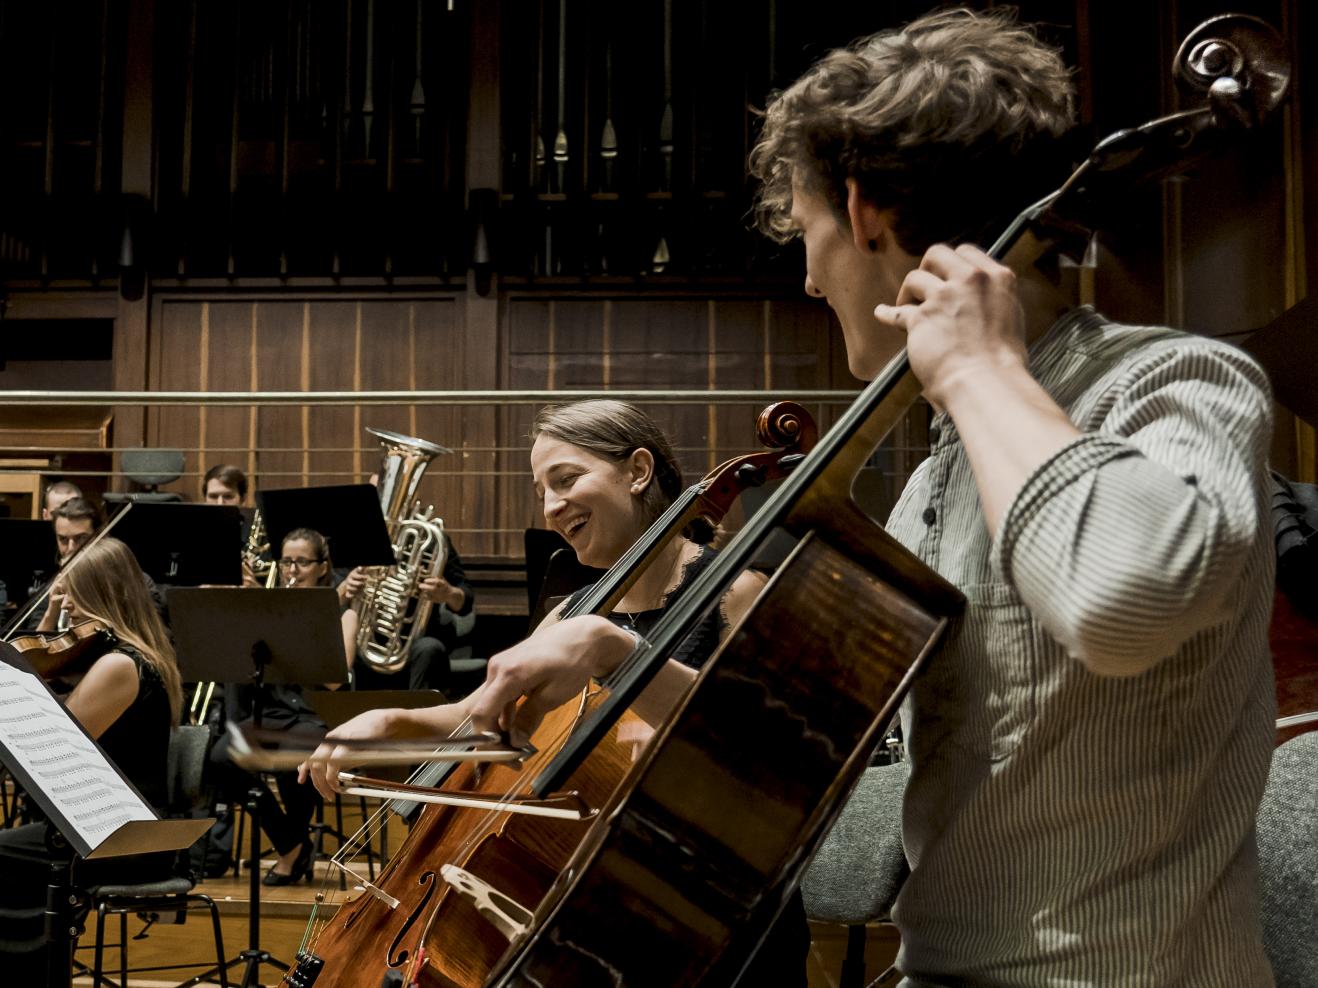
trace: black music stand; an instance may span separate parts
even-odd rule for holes
[[[345,681],[347,676],[337,594],[330,588],[256,590],[220,587],[216,588],[175,588],[169,594],[171,620],[181,669],[185,680],[254,684],[253,726],[260,729],[264,684],[319,684]],[[250,791],[246,808],[249,815],[251,858],[250,878],[249,947],[225,964],[225,968],[244,964],[243,988],[258,986],[261,965],[270,965],[286,971],[291,967],[260,947],[260,825],[257,790]],[[198,976],[197,981],[211,975],[210,971]]]
[[[241,557],[241,515],[237,507],[220,505],[144,502],[138,501],[114,528],[112,535],[128,545],[143,571],[156,583],[173,586],[238,585],[242,582]]]
[[[161,820],[78,721],[74,718],[21,654],[0,641],[1,690],[10,722],[0,732],[0,761],[44,812],[50,826],[45,840],[54,857],[47,889],[45,936],[48,952],[46,985],[65,988],[72,984],[73,952],[79,932],[74,925],[77,904],[83,898],[73,882],[74,861],[181,850],[190,846],[214,824],[214,819]]]
[[[0,519],[0,579],[4,584],[10,605],[17,609],[23,606],[33,592],[37,591],[59,568],[57,547],[52,523],[48,521],[34,520]],[[0,612],[0,619],[6,620],[4,613]]]
[[[310,528],[326,538],[334,566],[340,568],[376,565],[393,566],[395,555],[376,488],[368,484],[354,484],[257,491],[256,499],[275,559],[285,537],[295,529]]]

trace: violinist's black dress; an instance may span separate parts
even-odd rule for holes
[[[46,846],[48,823],[41,821],[0,831],[0,981],[8,985],[44,985],[47,961],[44,940],[44,908],[54,855]],[[133,647],[119,643],[114,650],[128,655],[138,668],[139,692],[130,706],[97,740],[109,757],[156,811],[164,810],[167,799],[167,754],[173,720],[166,688],[155,668]],[[176,855],[170,853],[112,858],[103,861],[75,862],[73,885],[82,888],[108,884],[136,884],[163,880],[173,875]]]

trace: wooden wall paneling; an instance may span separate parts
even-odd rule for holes
[[[463,528],[499,528],[498,513],[507,500],[503,478],[496,474],[501,468],[496,447],[501,443],[507,406],[468,406],[459,409],[451,421],[453,444],[462,451],[462,476],[456,494],[463,506]],[[469,283],[465,296],[460,296],[449,309],[453,339],[461,343],[446,358],[454,376],[454,388],[469,390],[494,390],[506,385],[504,331],[501,321],[501,302],[496,292],[482,298]],[[464,551],[469,553],[520,556],[523,550],[521,537],[511,538],[488,533],[463,533]]]
[[[515,299],[509,302],[506,385],[509,390],[601,389],[608,386],[612,356],[609,343],[615,300],[570,298],[553,300]],[[530,479],[528,434],[537,407],[524,404],[508,405],[502,412],[501,444],[506,448],[500,459],[503,509],[498,525],[511,531],[543,525],[542,509],[535,500]],[[521,553],[520,543],[513,551]]]
[[[862,384],[849,373],[842,329],[827,304],[804,296],[798,298],[778,299],[768,302],[767,319],[762,331],[769,341],[768,383],[773,390],[813,389],[817,388],[847,390],[858,389]],[[821,433],[827,430],[844,408],[815,403],[810,408]]]
[[[559,388],[556,346],[559,302],[533,298],[509,297],[505,307],[505,346],[502,387],[511,391]],[[499,473],[497,488],[499,492],[498,511],[491,515],[496,526],[509,530],[543,526],[542,513],[534,498],[530,483],[521,481],[529,475],[528,459],[523,450],[529,446],[526,439],[535,409],[525,405],[511,404],[500,410],[497,437],[500,450],[495,459],[495,468]],[[597,328],[596,353],[602,345],[602,321]],[[519,542],[510,549],[510,554],[519,555],[524,551]]]
[[[409,302],[405,300],[372,299],[361,301],[361,325],[360,388],[365,391],[380,390],[411,390],[416,387],[412,335],[408,317]],[[362,430],[357,438],[362,445],[362,471],[368,475],[377,470],[380,459],[380,446],[377,439],[363,430],[368,427],[384,429],[410,436],[416,436],[412,405],[395,406],[363,406],[361,412]]]
[[[651,299],[629,298],[614,300],[612,310],[607,386],[621,390],[674,390],[707,388],[709,381],[709,307],[706,299]],[[704,473],[710,430],[708,409],[701,405],[642,405],[670,435],[685,475],[696,476]]]
[[[150,384],[151,390],[203,390],[206,386],[207,362],[204,355],[203,342],[205,332],[206,308],[204,304],[171,304],[164,302],[156,306],[156,326],[151,335],[152,345]],[[161,489],[180,493],[186,501],[197,498],[197,473],[204,469],[195,448],[204,446],[205,408],[155,407],[146,410],[147,445],[161,448],[179,448],[185,450],[185,476]]]
[[[353,392],[357,376],[356,363],[359,303],[352,301],[318,301],[309,304],[309,319],[311,331],[308,376],[309,390]],[[310,448],[310,482],[314,485],[355,483],[365,479],[358,471],[359,458],[351,451],[357,438],[359,413],[355,405],[311,406],[308,412]]]
[[[707,304],[709,322],[708,387],[714,390],[737,390],[763,388],[769,375],[767,356],[770,339],[765,330],[766,301],[746,299],[724,300],[710,299]],[[762,449],[756,437],[755,421],[767,401],[730,405],[710,403],[706,410],[708,448],[702,460],[694,454],[684,458],[689,467],[683,481],[689,485],[723,461]],[[730,534],[743,526],[746,506],[740,502],[732,507],[722,524],[723,531]],[[757,496],[755,504],[763,503]]]
[[[1285,200],[1279,133],[1272,133],[1219,159],[1183,184],[1180,218],[1185,322],[1183,328],[1210,336],[1229,335],[1270,323],[1285,310]]]
[[[469,60],[466,115],[465,184],[468,189],[501,189],[503,64],[502,19],[503,5],[497,0],[471,5],[470,52],[482,54]],[[469,278],[458,315],[462,337],[466,344],[459,362],[461,386],[469,389],[498,388],[504,373],[502,339],[504,327],[504,297],[497,287],[498,275],[492,275],[493,283],[485,293],[478,292],[474,278]],[[501,478],[489,475],[499,470],[499,458],[492,448],[500,444],[502,408],[465,409],[460,420],[465,471],[461,489],[462,504],[471,507],[478,524],[463,527],[496,527],[497,508],[507,503]],[[497,538],[491,535],[463,534],[463,553],[485,552],[516,556],[522,555],[521,539]],[[487,233],[495,236],[495,251],[506,251],[508,246],[498,244],[498,220],[491,216]],[[471,447],[487,447],[481,453],[472,452]]]
[[[239,392],[257,390],[260,370],[255,332],[257,303],[249,301],[209,301],[204,304],[208,311],[207,321],[209,390],[220,392]],[[202,470],[225,463],[237,466],[249,475],[249,499],[263,482],[257,471],[257,411],[255,406],[223,405],[205,409],[206,445],[200,466]],[[263,486],[287,486],[281,484]]]
[[[298,301],[263,301],[249,303],[255,333],[256,391],[305,391],[309,378],[309,303]],[[284,489],[308,486],[305,479],[309,466],[305,454],[309,428],[309,411],[305,405],[259,406],[256,411],[256,445],[259,451],[257,469],[261,488]]]
[[[487,406],[458,406],[418,405],[412,408],[417,437],[451,448],[454,454],[437,457],[430,465],[418,495],[423,505],[434,505],[436,516],[443,519],[447,531],[487,526],[482,522],[495,502],[486,486],[486,496],[467,500],[463,495],[465,472],[469,465],[468,445],[491,446],[492,440],[481,441],[482,434],[488,433],[492,410]],[[458,390],[471,387],[464,380],[466,342],[457,325],[457,302],[452,298],[436,299],[416,299],[408,302],[408,318],[413,349],[415,387],[422,390]],[[481,541],[457,532],[451,536],[460,553],[484,552]]]
[[[765,357],[771,342],[764,331],[766,302],[752,299],[711,300],[709,304],[709,388],[720,390],[739,390],[764,388],[768,367]],[[711,404],[707,411],[709,448],[700,472],[705,472],[730,457],[742,455],[760,448],[755,433],[755,420],[767,401],[733,405]]]
[[[617,387],[614,349],[617,303],[614,299],[571,298],[554,300],[551,304],[552,346],[548,355],[554,389],[580,389]]]

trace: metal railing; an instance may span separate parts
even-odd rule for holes
[[[0,393],[0,402],[11,408],[95,407],[146,411],[148,445],[182,450],[187,463],[178,480],[162,487],[196,500],[205,469],[229,461],[248,472],[252,489],[361,482],[372,472],[378,446],[360,427],[372,424],[370,410],[411,410],[438,407],[470,411],[459,420],[480,425],[463,431],[485,440],[469,444],[452,435],[428,435],[423,422],[412,434],[452,447],[460,455],[436,458],[427,471],[421,496],[447,514],[446,529],[478,554],[519,555],[523,528],[540,523],[530,488],[525,430],[529,407],[597,398],[626,400],[650,409],[665,426],[668,418],[683,424],[674,430],[675,451],[688,478],[700,476],[716,463],[754,449],[753,415],[772,401],[793,400],[810,409],[823,433],[858,392],[826,389],[781,391],[684,389],[678,390],[523,390],[167,392],[135,391],[12,391]],[[178,414],[151,409],[249,409],[254,423],[260,408],[301,409],[304,424],[324,408],[362,410],[348,427],[340,410],[337,424],[318,428],[327,444],[284,442],[276,445],[242,444],[231,428],[222,444],[207,443],[205,429],[183,428],[154,439],[165,416]],[[0,438],[0,476],[17,473],[72,480],[91,489],[128,490],[130,480],[118,471],[114,454],[141,447],[127,444],[120,434],[111,446],[9,444]],[[899,428],[871,462],[882,487],[897,492],[928,447],[922,428]],[[730,429],[726,422],[738,406],[747,410],[745,428]],[[49,466],[5,465],[4,457],[50,460]],[[715,409],[721,409],[721,428],[714,427]],[[693,418],[690,408],[710,413]],[[100,464],[86,453],[106,457]],[[248,438],[258,437],[253,425]],[[223,439],[213,427],[213,439]]]

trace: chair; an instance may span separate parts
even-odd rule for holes
[[[126,987],[129,970],[127,952],[127,915],[136,912],[146,921],[148,930],[160,913],[174,912],[184,916],[193,909],[206,909],[210,913],[221,986],[228,986],[220,921],[217,906],[208,895],[194,892],[195,882],[189,878],[170,878],[162,881],[130,885],[107,885],[86,889],[97,916],[93,967],[91,971],[92,988],[115,983],[103,975],[106,916],[119,915],[120,988]],[[174,728],[168,748],[169,799],[171,811],[189,811],[202,800],[202,778],[210,736],[209,727],[186,725]],[[169,969],[156,967],[132,970],[140,971]],[[134,938],[141,939],[145,930]]]
[[[902,805],[910,764],[901,760],[893,764],[867,768],[847,804],[807,870],[801,884],[806,913],[810,919],[848,926],[847,952],[838,984],[839,988],[857,988],[864,984],[866,924],[887,921],[894,901],[909,872],[901,832]]]
[[[554,531],[533,528],[524,530],[524,549],[527,569],[528,633],[536,628],[545,615],[555,607],[563,597],[597,581],[605,571],[582,565],[567,542]]]
[[[1318,927],[1318,732],[1310,732],[1291,739],[1274,751],[1269,779],[1257,816],[1261,914],[1265,949],[1272,964],[1277,988],[1311,988],[1318,983],[1318,947],[1313,940]]]
[[[102,499],[109,504],[130,501],[176,502],[184,500],[178,492],[159,492],[157,486],[178,480],[185,470],[185,458],[182,451],[171,449],[126,449],[121,454],[121,472],[138,490],[127,492],[106,492]]]

